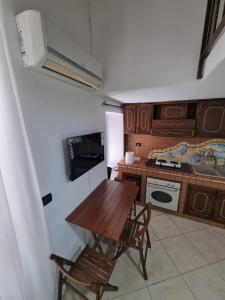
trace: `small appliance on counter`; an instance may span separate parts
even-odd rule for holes
[[[153,167],[157,167],[171,169],[176,169],[174,170],[184,172],[191,173],[192,173],[192,166],[187,163],[182,163],[173,161],[169,161],[156,159],[150,159],[146,162],[146,166]]]
[[[134,152],[126,152],[125,155],[125,164],[133,164],[134,162]]]

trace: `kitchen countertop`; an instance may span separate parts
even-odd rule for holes
[[[188,190],[190,185],[197,186],[201,188],[212,189],[220,191],[225,191],[225,178],[213,176],[195,174],[193,170],[191,173],[178,171],[175,169],[166,168],[158,166],[150,167],[146,165],[147,159],[141,159],[140,161],[136,161],[130,165],[125,164],[125,161],[123,160],[118,163],[118,178],[121,179],[123,178],[123,173],[128,173],[138,175],[140,175],[142,179],[141,182],[141,202],[143,206],[145,202],[146,187],[146,183],[147,177],[150,177],[158,179],[181,183],[181,188],[178,209],[176,213],[178,216],[182,216],[196,221],[200,221],[206,224],[209,224],[225,228],[225,225],[214,221],[210,219],[204,219],[196,216],[190,215],[185,213],[185,208]],[[163,208],[159,208],[155,207],[154,209],[163,210]]]
[[[187,182],[191,184],[197,184],[210,187],[213,188],[218,188],[225,189],[225,178],[220,177],[216,176],[211,176],[205,175],[195,174],[193,169],[191,173],[189,172],[182,171],[172,168],[156,166],[148,166],[146,165],[147,159],[142,159],[138,161],[136,161],[131,165],[125,164],[125,163],[124,159],[118,163],[118,167],[124,169],[125,172],[125,169],[133,171],[137,173],[142,172],[146,173],[147,176],[161,175],[162,179],[166,179],[165,176],[169,177],[168,179],[170,180],[181,181]]]

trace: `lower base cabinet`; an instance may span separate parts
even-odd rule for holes
[[[204,188],[195,186],[190,186],[188,190],[186,206],[186,212],[193,215],[198,216],[202,218],[210,219],[212,216],[213,210],[216,194],[216,192],[209,189]]]
[[[133,182],[135,182],[138,187],[139,187],[139,191],[136,199],[137,202],[141,202],[141,181],[142,183],[141,175],[137,175],[128,173],[122,173],[122,179],[125,180]]]
[[[218,222],[224,223],[225,225],[225,192],[218,192],[217,195],[215,203],[213,215],[213,219]]]
[[[196,186],[189,186],[186,201],[186,206],[185,213],[201,218],[213,220],[217,222],[224,223],[225,225],[225,192],[217,191],[213,189]]]

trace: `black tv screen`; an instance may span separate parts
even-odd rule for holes
[[[67,144],[69,152],[70,164],[70,171],[69,180],[73,181],[92,168],[104,160],[104,140],[103,133],[100,132],[86,135],[71,137],[67,139]]]

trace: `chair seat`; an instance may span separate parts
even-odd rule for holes
[[[110,258],[108,256],[98,252],[94,249],[88,246],[86,246],[77,259],[72,267],[69,272],[73,277],[80,281],[89,281],[91,285],[92,284],[94,283],[97,284],[107,284],[112,272],[116,262]]]

